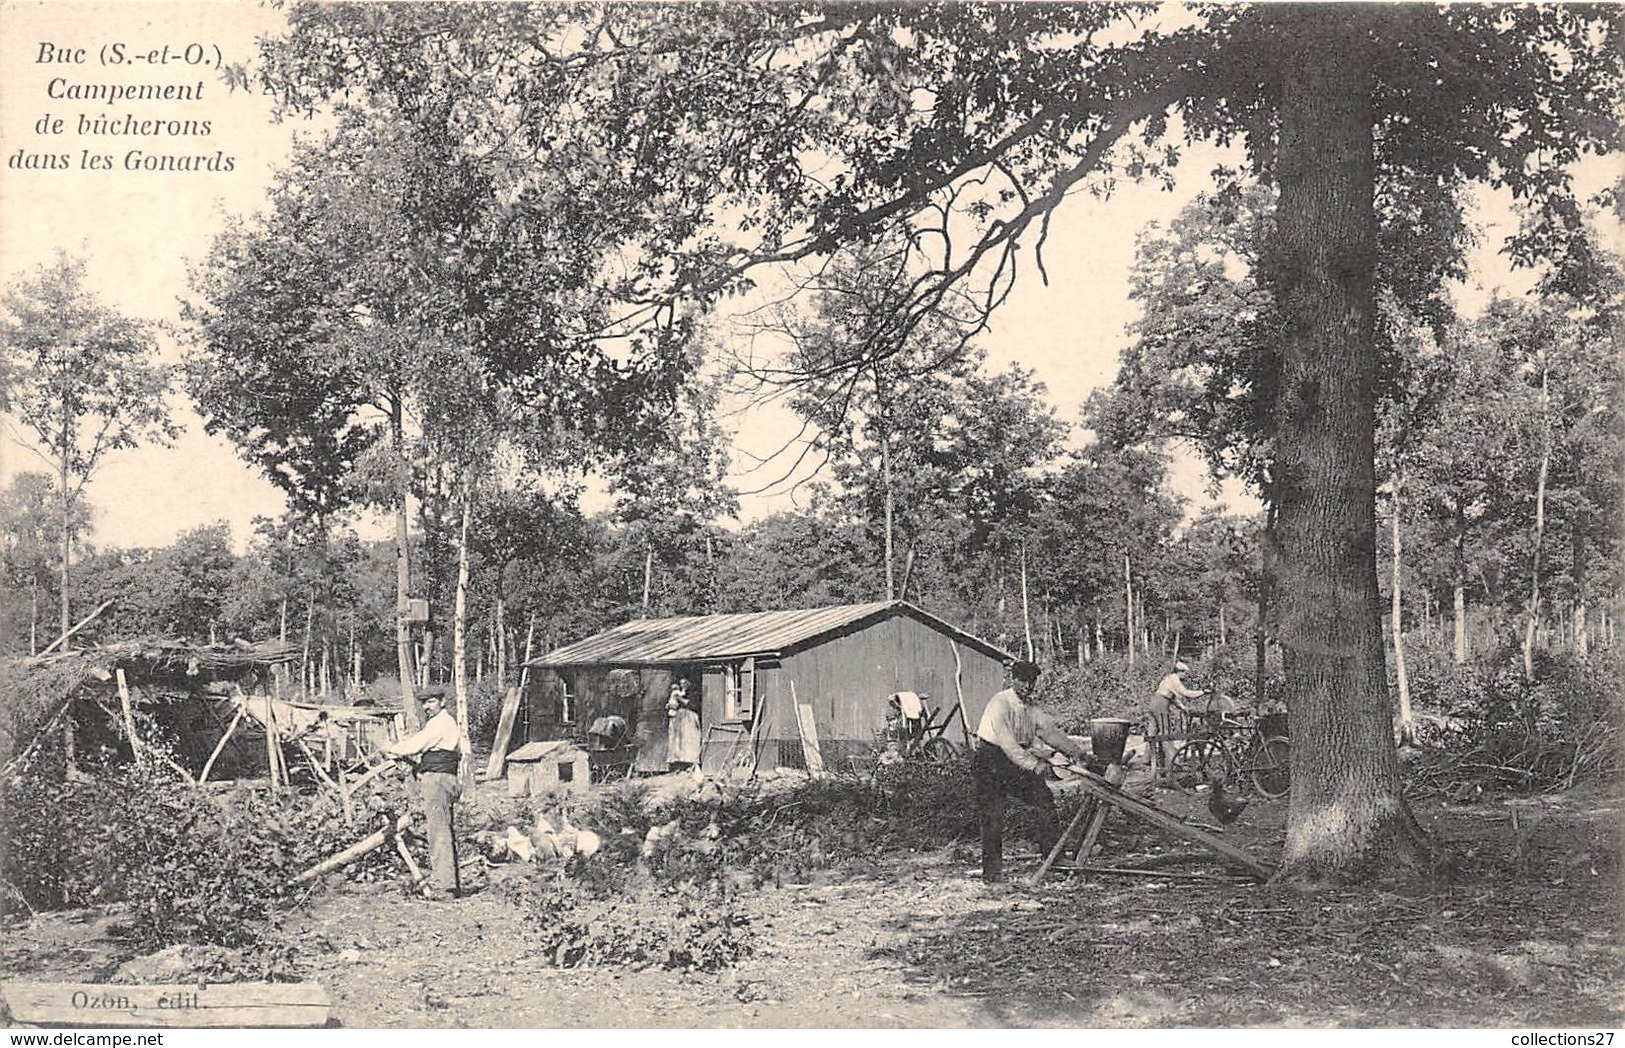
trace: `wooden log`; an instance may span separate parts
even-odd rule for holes
[[[245,715],[245,706],[239,704],[232,720],[206,762],[199,776],[199,783],[206,782],[214,764],[232,737]]]
[[[309,1028],[327,1025],[331,1003],[325,990],[315,983],[197,983],[154,985],[55,983],[9,981],[0,983],[0,991],[14,1021],[37,1026],[60,1027],[97,1026],[151,1028]]]
[[[384,845],[394,838],[412,822],[412,814],[406,813],[398,817],[392,830],[378,830],[347,848],[297,875],[289,881],[290,886],[304,883],[344,866]]]
[[[490,781],[501,778],[505,770],[506,758],[522,694],[521,688],[517,686],[508,688],[500,714],[498,727],[484,777]]]
[[[123,669],[119,668],[115,672],[118,693],[120,700],[123,721],[131,747],[133,759],[138,768],[143,766],[140,741],[135,728],[130,694]]]
[[[1092,772],[1074,767],[1069,770],[1074,777],[1073,781],[1085,791],[1139,819],[1177,836],[1194,842],[1239,866],[1260,880],[1268,880],[1275,872],[1274,868],[1241,849],[1190,825],[1147,802],[1131,796]]]

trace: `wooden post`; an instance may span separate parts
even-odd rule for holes
[[[246,704],[239,704],[235,715],[205,764],[198,780],[200,784],[206,781],[215,762],[222,752],[243,718],[246,710]]]
[[[276,724],[275,701],[272,696],[266,696],[266,718],[264,724],[270,791],[274,794],[278,792],[280,784],[279,776],[278,743]]]
[[[141,746],[134,723],[131,699],[123,669],[118,667],[115,673],[123,720],[132,751],[134,762],[139,769],[144,767],[141,751]]]

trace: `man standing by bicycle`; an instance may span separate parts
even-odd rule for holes
[[[1189,671],[1188,664],[1177,660],[1172,670],[1162,678],[1146,709],[1148,736],[1166,736],[1176,732],[1171,712],[1176,709],[1183,715],[1188,715],[1190,711],[1184,704],[1185,700],[1203,697],[1207,692],[1186,687],[1181,675]],[[1164,740],[1150,747],[1154,770],[1158,776],[1167,774],[1173,755],[1173,744]]]
[[[995,694],[984,711],[976,733],[972,764],[981,834],[983,879],[991,884],[1002,880],[1002,837],[1005,799],[1011,796],[1037,808],[1039,819],[1036,841],[1041,855],[1047,855],[1059,837],[1059,823],[1054,798],[1041,773],[1055,750],[1081,760],[1083,749],[1056,727],[1047,715],[1028,704],[1041,670],[1029,661],[1016,661],[1011,668],[1011,687]]]

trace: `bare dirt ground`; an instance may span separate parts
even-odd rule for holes
[[[1007,845],[1012,884],[987,887],[976,877],[970,841],[927,853],[889,855],[866,871],[818,871],[809,883],[762,889],[747,896],[755,953],[725,973],[551,967],[512,905],[494,887],[453,902],[421,902],[390,883],[348,884],[313,892],[286,920],[274,946],[296,977],[323,984],[332,996],[335,1024],[352,1027],[847,1027],[1619,1026],[1625,1013],[1625,896],[1620,887],[1620,793],[1579,790],[1549,798],[1490,800],[1464,807],[1419,800],[1418,814],[1461,855],[1458,878],[1419,893],[1363,889],[1299,893],[1271,887],[1157,877],[1072,879],[1025,885],[1037,859],[1022,841]],[[182,947],[147,959],[120,955],[111,921],[82,914],[45,916],[8,934],[0,955],[1,977],[162,981],[208,970],[208,950]],[[1226,837],[1266,857],[1278,850],[1286,803],[1255,800]],[[1115,816],[1105,842],[1113,856],[1183,852],[1187,847]],[[1201,795],[1158,790],[1153,801],[1198,823],[1207,821]],[[1168,869],[1218,872],[1201,861]]]

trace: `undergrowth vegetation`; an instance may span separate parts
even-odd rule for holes
[[[1419,713],[1417,741],[1424,758],[1412,763],[1413,786],[1445,788],[1467,782],[1488,790],[1535,792],[1569,788],[1583,781],[1615,781],[1625,769],[1621,748],[1625,716],[1620,699],[1620,684],[1625,678],[1625,655],[1612,648],[1594,652],[1583,660],[1570,655],[1540,655],[1533,682],[1525,679],[1519,651],[1508,647],[1491,656],[1455,667],[1440,653],[1427,653],[1411,672],[1412,700]]]
[[[256,942],[292,895],[287,885],[293,875],[353,842],[363,832],[346,826],[334,804],[293,792],[272,796],[249,788],[197,788],[158,764],[93,766],[70,779],[51,774],[37,762],[0,782],[0,810],[5,811],[0,874],[8,888],[2,903],[6,910],[48,910],[121,903],[126,937],[139,948],[154,949],[186,942],[240,947]],[[364,812],[399,811],[407,803],[399,784],[383,784],[358,802]],[[386,856],[376,855],[349,868],[348,875],[365,879]]]

